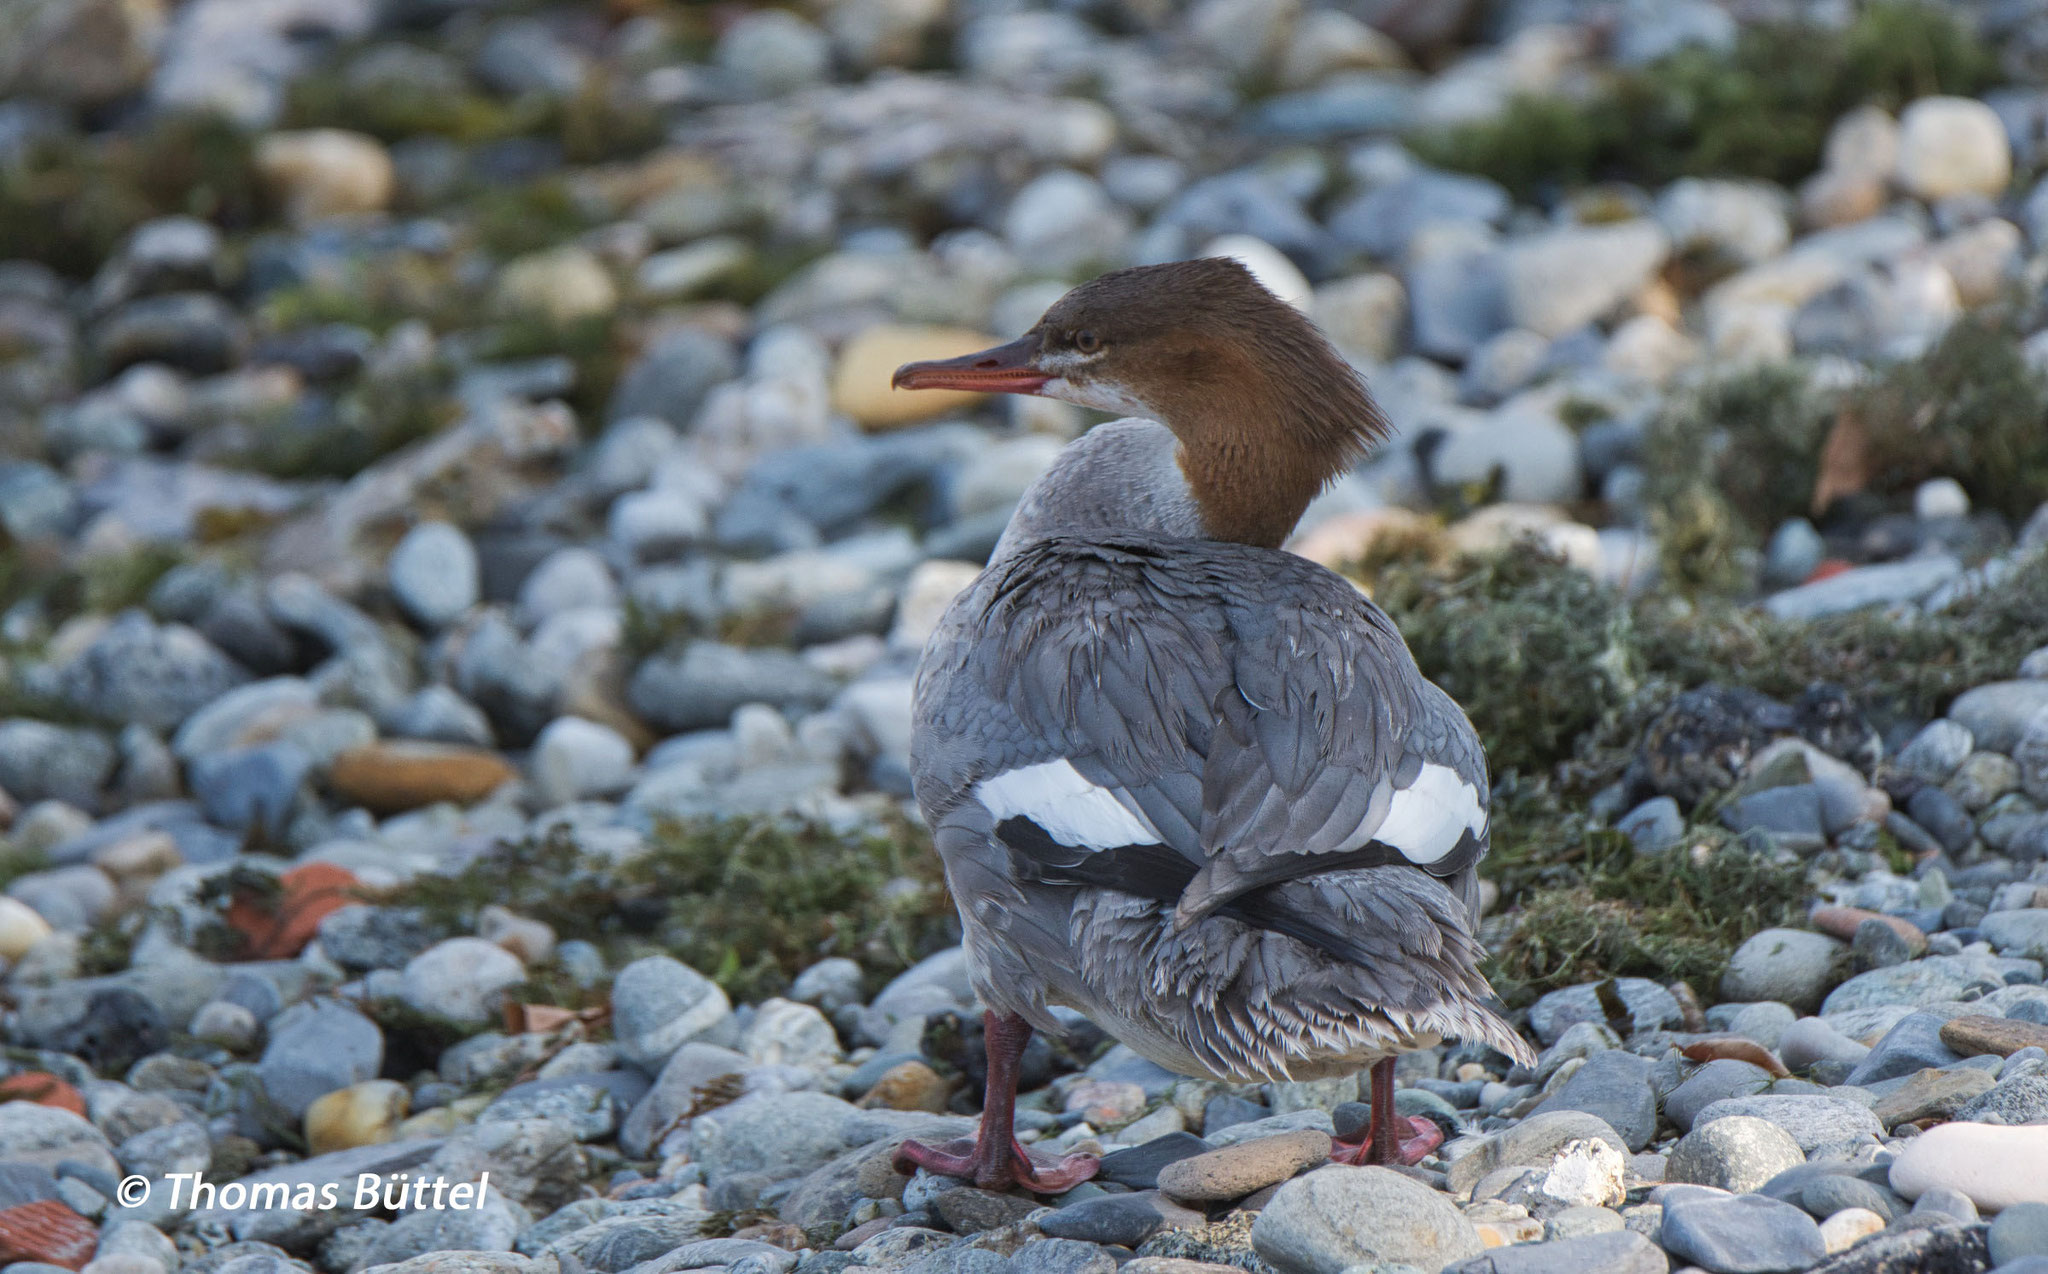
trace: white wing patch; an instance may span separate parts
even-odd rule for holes
[[[1406,858],[1419,865],[1434,864],[1452,851],[1468,831],[1477,836],[1487,828],[1487,815],[1477,790],[1450,767],[1425,762],[1413,784],[1394,793],[1385,817],[1366,839],[1377,840],[1398,850]]]
[[[1124,804],[1113,791],[1091,783],[1063,759],[1011,770],[980,780],[974,792],[998,825],[1010,817],[1028,817],[1057,842],[1071,847],[1104,850],[1128,845],[1163,843],[1164,837],[1144,814]]]

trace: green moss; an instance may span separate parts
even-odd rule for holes
[[[567,182],[558,178],[546,178],[488,190],[471,199],[464,209],[478,245],[501,260],[557,246],[594,227],[596,219],[578,203]]]
[[[1380,571],[1374,595],[1400,628],[1423,671],[1462,705],[1484,740],[1493,769],[1539,772],[1572,753],[1575,740],[1596,726],[1636,689],[1625,632],[1626,611],[1616,593],[1530,544],[1493,556],[1461,562],[1451,578],[1414,566],[1392,566]]]
[[[363,132],[389,143],[420,135],[436,136],[471,145],[553,131],[560,123],[561,109],[543,97],[500,98],[470,89],[389,74],[366,80],[351,76],[346,69],[327,69],[299,77],[292,82],[285,111],[286,126],[294,128],[334,127]]]
[[[1584,99],[1521,97],[1495,119],[1416,136],[1410,143],[1431,164],[1488,175],[1520,194],[1613,177],[1657,186],[1686,175],[1749,176],[1790,184],[1816,169],[1827,130],[1840,114],[1868,102],[1892,108],[1929,93],[1974,93],[1998,81],[1997,55],[1959,17],[1932,3],[1882,3],[1865,6],[1844,31],[1795,21],[1748,24],[1728,51],[1688,46],[1642,68],[1620,70]]]
[[[0,892],[4,890],[16,880],[24,876],[47,869],[51,865],[44,853],[17,848],[6,840],[0,840]]]
[[[526,316],[504,321],[487,330],[478,346],[481,357],[511,361],[557,355],[569,358],[575,367],[575,385],[567,399],[585,421],[599,421],[627,359],[617,314],[587,316],[561,323],[539,316]]]
[[[2001,583],[1934,615],[1895,616],[1872,609],[1805,622],[1781,622],[1754,608],[1711,593],[1689,598],[1664,589],[1630,599],[1530,545],[1437,567],[1410,561],[1382,568],[1375,596],[1401,629],[1422,671],[1459,701],[1478,730],[1502,794],[1558,779],[1580,798],[1619,775],[1644,724],[1674,693],[1711,681],[1738,684],[1789,702],[1817,681],[1849,687],[1861,709],[1879,721],[1920,722],[1939,714],[1956,693],[2007,676],[2048,630],[2048,553],[2025,557]],[[1496,855],[1516,857],[1517,820],[1497,820]],[[1531,845],[1528,857],[1548,863],[1556,846]]]
[[[1863,427],[1872,493],[1904,498],[1921,480],[1950,475],[1962,483],[1975,502],[2019,521],[2031,514],[2048,490],[2048,378],[2035,368],[2021,349],[2024,335],[2010,314],[1985,309],[1964,316],[1921,357],[1894,365],[1846,397],[1843,412]]]
[[[1624,834],[1591,825],[1579,808],[1548,785],[1519,783],[1496,796],[1496,848],[1481,870],[1502,886],[1504,902],[1517,908],[1502,920],[1487,971],[1494,986],[1510,1003],[1521,1003],[1547,990],[1613,976],[1641,976],[1664,982],[1683,980],[1710,999],[1733,948],[1759,929],[1797,922],[1810,889],[1803,866],[1752,851],[1717,827],[1692,826],[1676,848],[1658,855],[1637,854]]]
[[[456,876],[424,878],[409,885],[398,902],[423,908],[431,925],[468,932],[477,909],[489,902],[547,919],[562,937],[601,942],[618,960],[661,949],[714,978],[738,999],[752,1000],[784,990],[795,973],[820,958],[854,956],[878,983],[952,941],[950,908],[941,885],[938,863],[923,835],[905,826],[887,835],[846,835],[813,824],[761,819],[669,823],[657,829],[644,855],[622,863],[586,857],[566,831],[518,844],[503,844]]]
[[[89,276],[135,227],[155,217],[176,213],[198,216],[233,228],[251,224],[265,211],[248,136],[219,119],[170,117],[134,131],[48,138],[11,163],[0,165],[0,241],[9,257],[39,261],[72,278]]]
[[[1776,364],[1711,379],[1668,400],[1650,425],[1645,447],[1646,503],[1669,508],[1686,499],[1719,500],[1753,540],[1762,538],[1786,518],[1806,514],[1812,497],[1821,451],[1834,417],[1830,397],[1810,388],[1804,371],[1796,365]]]

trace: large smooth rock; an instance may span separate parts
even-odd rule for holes
[[[1679,1141],[1667,1159],[1666,1180],[1708,1186],[1740,1193],[1756,1190],[1781,1172],[1805,1162],[1805,1156],[1791,1134],[1760,1118],[1737,1115],[1698,1123]]]
[[[1882,1129],[1868,1107],[1852,1100],[1821,1095],[1764,1095],[1733,1097],[1709,1104],[1695,1116],[1695,1131],[1727,1117],[1752,1117],[1764,1120],[1790,1135],[1802,1151],[1809,1153],[1822,1146],[1882,1135]]]
[[[1982,1211],[1997,1211],[2022,1203],[2048,1203],[2048,1138],[2040,1127],[2007,1127],[1954,1121],[1934,1127],[1906,1141],[1891,1166],[1889,1177],[1892,1188],[1904,1198],[1917,1199],[1929,1190],[1944,1187],[1961,1191]]]
[[[1844,950],[1843,944],[1826,935],[1805,930],[1774,928],[1761,931],[1746,940],[1733,954],[1720,984],[1724,1000],[1739,1002],[1776,1000],[1805,1013],[1815,1010],[1840,976],[1838,961]]]
[[[1791,1204],[1753,1194],[1723,1198],[1692,1191],[1678,1195],[1665,1204],[1660,1241],[1670,1253],[1716,1274],[1768,1274],[1809,1268],[1827,1257],[1826,1246],[1815,1220]]]
[[[1650,1084],[1650,1061],[1615,1048],[1592,1055],[1532,1113],[1565,1110],[1583,1111],[1599,1117],[1624,1138],[1630,1152],[1640,1152],[1655,1134],[1657,1122],[1656,1095]]]
[[[1252,1243],[1259,1256],[1284,1274],[1337,1274],[1358,1264],[1401,1262],[1432,1270],[1479,1254],[1483,1247],[1478,1235],[1445,1195],[1390,1169],[1334,1165],[1316,1170],[1281,1187],[1252,1226]]]
[[[1504,291],[1510,324],[1554,339],[1612,311],[1647,286],[1670,252],[1670,239],[1657,222],[1642,219],[1608,225],[1569,227],[1513,240],[1504,252]]]

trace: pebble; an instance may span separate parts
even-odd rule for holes
[[[1260,1213],[1252,1228],[1252,1244],[1259,1257],[1284,1274],[1338,1274],[1351,1266],[1373,1262],[1400,1262],[1433,1269],[1480,1254],[1482,1244],[1470,1225],[1443,1195],[1397,1172],[1382,1168],[1335,1165],[1315,1170],[1282,1186]]]
[[[679,961],[663,956],[649,956],[625,966],[614,981],[612,995],[615,1034],[622,1059],[650,1073],[658,1071],[679,1048],[722,1023],[731,1012],[729,1000],[718,986]]]
[[[2005,1057],[2028,1047],[2048,1047],[2048,1024],[1977,1015],[1966,1015],[1945,1021],[1939,1030],[1940,1040],[1958,1055],[1965,1057],[1989,1054]]]
[[[1886,1226],[1885,1218],[1867,1209],[1852,1206],[1833,1213],[1820,1222],[1819,1230],[1826,1253],[1831,1256],[1847,1250],[1867,1237],[1882,1232]]]
[[[1756,1190],[1779,1173],[1805,1161],[1804,1151],[1791,1134],[1767,1120],[1736,1112],[1715,1119],[1696,1118],[1693,1130],[1685,1135],[1671,1151],[1666,1171],[1666,1180],[1711,1186],[1738,1193]]]
[[[1668,1258],[1648,1239],[1634,1231],[1621,1231],[1497,1248],[1479,1256],[1445,1268],[1444,1274],[1658,1274],[1669,1269]]]
[[[414,621],[434,632],[446,627],[478,603],[480,592],[479,566],[475,548],[461,529],[449,523],[429,521],[416,525],[399,541],[388,562],[388,579],[395,600]]]
[[[303,1117],[308,1150],[315,1155],[393,1140],[396,1124],[405,1117],[410,1105],[410,1095],[405,1086],[390,1080],[369,1080],[322,1095],[308,1106]]]
[[[1790,1205],[1755,1194],[1739,1194],[1732,1197],[1698,1194],[1681,1194],[1666,1200],[1661,1242],[1671,1254],[1716,1274],[1747,1274],[1752,1271],[1801,1270],[1819,1263],[1827,1254],[1826,1242],[1816,1221]]]
[[[2004,126],[1993,109],[1974,99],[1951,97],[1925,97],[1910,104],[1900,115],[1896,180],[1905,191],[1930,203],[1962,194],[2003,195],[2011,178],[2012,154]]]
[[[2048,1257],[2048,1203],[2021,1203],[2006,1208],[1991,1220],[1986,1236],[1987,1249],[1994,1267],[2001,1267],[2026,1257]]]
[[[326,782],[344,799],[381,813],[400,813],[443,802],[474,805],[517,776],[512,767],[493,751],[445,743],[384,741],[351,750],[335,758]]]
[[[1295,1132],[1249,1140],[1165,1164],[1156,1171],[1157,1187],[1168,1196],[1185,1202],[1212,1203],[1236,1199],[1282,1181],[1329,1158],[1332,1143],[1329,1135],[1312,1128]]]
[[[457,937],[441,942],[412,958],[404,968],[399,992],[407,1004],[421,1013],[460,1024],[477,1025],[494,1019],[504,992],[524,981],[527,973],[519,959],[504,948],[482,938]]]
[[[1807,1013],[1817,1008],[1839,979],[1843,952],[1841,944],[1828,936],[1803,930],[1776,928],[1763,930],[1744,941],[1730,958],[1719,988],[1724,999],[1735,1001],[1775,1000]]]
[[[1948,1188],[1962,1192],[1980,1211],[1995,1212],[2023,1203],[2048,1203],[2048,1143],[2034,1130],[1977,1123],[1953,1122],[1938,1126],[1906,1141],[1892,1162],[1889,1175],[1891,1187],[1904,1198],[1916,1199],[1931,1189]]]

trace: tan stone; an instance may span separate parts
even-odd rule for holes
[[[889,384],[895,369],[907,362],[954,357],[1001,343],[997,338],[963,328],[885,324],[868,328],[847,342],[839,354],[831,385],[833,406],[867,430],[887,429],[928,420],[947,413],[963,410],[979,401],[984,395],[946,390],[900,391]]]
[[[52,926],[38,913],[22,901],[0,894],[0,960],[12,961],[20,959],[30,948],[53,932]]]
[[[262,177],[284,201],[291,220],[303,224],[334,216],[378,212],[388,207],[394,187],[394,169],[385,148],[371,136],[336,128],[274,132],[260,139],[255,150],[255,164]]]
[[[310,1153],[318,1154],[390,1141],[409,1108],[409,1093],[405,1086],[393,1080],[368,1080],[321,1096],[308,1107],[303,1121]]]
[[[1966,1057],[1987,1054],[2006,1056],[2030,1046],[2048,1047],[2048,1025],[2000,1017],[1971,1015],[1952,1019],[1943,1025],[1940,1031],[1942,1041],[1959,1055]]]
[[[1302,1170],[1327,1161],[1333,1141],[1328,1134],[1312,1128],[1292,1132],[1252,1139],[1171,1163],[1160,1169],[1158,1180],[1160,1191],[1176,1199],[1194,1202],[1220,1202],[1235,1199],[1287,1180]]]
[[[495,752],[457,745],[421,742],[381,742],[344,753],[336,759],[328,780],[337,796],[381,814],[402,812],[445,801],[465,805],[477,803],[515,776],[514,768]]]
[[[943,1114],[948,1108],[951,1086],[929,1066],[921,1061],[909,1060],[887,1069],[859,1102],[860,1107],[936,1113]]]
[[[1846,1250],[1865,1237],[1882,1231],[1886,1225],[1885,1219],[1874,1212],[1863,1208],[1847,1208],[1833,1214],[1820,1223],[1820,1231],[1827,1252],[1832,1255]]]
[[[618,307],[618,289],[609,272],[593,253],[583,247],[571,244],[522,256],[504,265],[496,287],[496,302],[501,312],[541,317],[560,324],[610,314]]]
[[[1996,1078],[1988,1072],[1972,1069],[1947,1071],[1931,1068],[1922,1070],[1874,1104],[1873,1113],[1885,1129],[1930,1117],[1950,1118],[1972,1099],[1994,1086]]]

